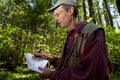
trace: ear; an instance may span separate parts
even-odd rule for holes
[[[72,5],[69,10],[70,15],[73,15],[74,13],[74,7]]]

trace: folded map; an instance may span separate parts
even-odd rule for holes
[[[44,68],[48,62],[49,61],[41,58],[34,58],[32,54],[30,53],[26,53],[24,54],[27,62],[27,67],[31,70],[41,73],[43,72],[37,68],[40,66]]]

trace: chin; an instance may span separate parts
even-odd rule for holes
[[[65,27],[64,26],[60,24],[61,27]]]
[[[63,28],[65,28],[65,26],[63,25],[60,26]]]
[[[64,26],[61,26],[61,28],[64,28]]]
[[[60,24],[61,28],[65,28],[65,25]]]

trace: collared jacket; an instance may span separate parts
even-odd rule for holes
[[[94,32],[91,36],[89,41],[85,47],[83,52],[81,56],[80,54],[79,60],[81,60],[77,62],[79,62],[79,64],[73,67],[67,67],[66,64],[67,61],[72,47],[74,43],[74,39],[75,39],[74,37],[76,33],[77,32],[81,30],[82,30],[82,29],[86,24],[86,22],[82,22],[78,24],[77,24],[71,31],[67,32],[67,36],[65,46],[63,50],[63,54],[61,55],[64,55],[64,58],[61,59],[63,59],[61,64],[60,65],[55,71],[51,71],[50,75],[49,76],[51,80],[106,80],[107,75],[106,72],[107,74],[108,60],[108,52],[105,40],[105,38],[103,30],[100,29]],[[51,64],[55,65],[55,67],[58,62],[57,62],[59,58],[54,57],[52,60]]]

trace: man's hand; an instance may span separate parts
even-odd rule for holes
[[[45,58],[46,55],[45,54],[43,50],[39,51],[35,51],[34,53],[34,57],[40,57]]]
[[[38,57],[42,57],[40,58],[46,59],[50,61],[51,61],[52,58],[53,57],[47,54],[42,50],[40,51],[33,52],[35,53],[33,54],[35,58]]]
[[[39,77],[43,79],[49,78],[51,70],[47,68],[45,68],[39,67],[39,68],[42,72],[43,73],[39,73]]]

